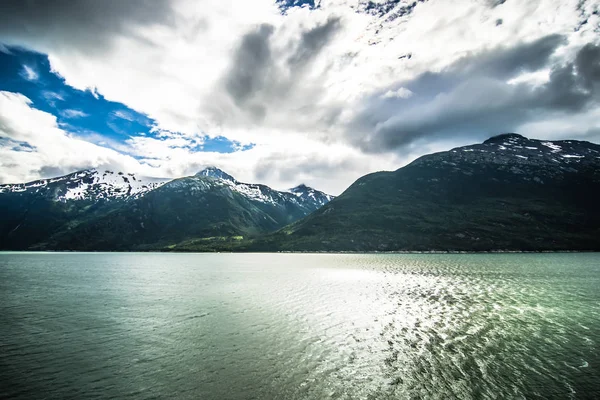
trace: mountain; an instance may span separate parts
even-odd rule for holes
[[[289,192],[293,194],[302,202],[308,204],[312,204],[315,210],[321,207],[331,201],[334,197],[323,192],[319,191],[305,185],[306,184],[301,184],[293,188],[289,189]]]
[[[503,134],[482,143],[424,156],[393,172],[376,172],[360,178],[342,194],[309,216],[252,244],[252,250],[351,251],[423,251],[562,250],[600,250],[600,212],[598,199],[600,194],[600,146],[584,141],[545,141],[529,139],[517,134]]]
[[[132,197],[138,197],[160,186],[170,180],[165,178],[155,178],[136,176],[135,174],[109,171],[101,171],[94,169],[90,169],[73,173],[57,178],[39,180],[22,184],[16,184],[0,185],[0,194],[15,193],[22,193],[39,195],[55,201],[84,200],[120,199]]]
[[[600,250],[600,211],[597,205],[600,192],[600,146],[584,141],[546,141],[529,139],[517,134],[504,134],[489,139],[482,143],[424,156],[393,172],[376,172],[360,178],[337,198],[303,185],[284,191],[274,190],[264,185],[240,182],[220,169],[209,167],[192,176],[171,180],[141,177],[131,174],[92,170],[81,171],[61,177],[14,185],[0,185],[0,249],[152,250],[347,251],[389,251]]]
[[[209,166],[196,174],[198,176],[202,176],[211,177],[217,179],[221,179],[232,182],[236,182],[236,180],[230,175],[221,170],[220,169],[213,166]]]
[[[0,249],[26,249],[37,243],[42,242],[57,231],[68,229],[82,220],[100,216],[130,199],[138,198],[164,184],[168,179],[142,177],[137,175],[91,169],[73,173],[57,178],[39,180],[23,184],[0,185]]]
[[[174,248],[180,246],[212,247],[211,240],[237,240],[241,237],[272,232],[313,212],[323,204],[323,199],[332,197],[308,187],[305,194],[276,191],[264,185],[243,183],[215,167],[209,167],[192,176],[172,180],[145,178],[129,174],[90,170],[78,172],[58,178],[36,181],[25,184],[0,186],[0,249],[124,250]]]

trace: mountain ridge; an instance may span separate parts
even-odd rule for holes
[[[600,190],[600,145],[582,141],[569,140],[553,141],[529,139],[517,134],[505,134],[493,137],[482,143],[459,147],[446,151],[425,155],[394,171],[375,172],[361,177],[339,196],[313,214],[255,243],[254,249],[271,249],[281,251],[508,251],[600,250],[600,212],[596,205]]]
[[[120,198],[126,198],[132,196],[139,196],[162,185],[172,179],[166,178],[158,178],[141,176],[131,173],[116,172],[108,170],[87,169],[70,173],[62,176],[45,179],[40,179],[24,183],[0,185],[0,193],[33,191],[37,194],[41,191],[46,191],[46,195],[53,195],[55,200],[61,201],[74,200],[82,200]]]
[[[136,186],[137,193],[121,174],[116,178],[121,188],[112,196],[90,196],[64,195],[81,183],[88,189],[104,188],[103,183],[86,176],[71,175],[46,182],[50,189],[43,191],[39,183],[0,186],[1,234],[3,249],[218,251],[531,251],[600,250],[600,211],[596,205],[600,192],[600,145],[584,141],[530,139],[518,134],[508,133],[491,137],[483,142],[425,155],[394,171],[375,172],[359,178],[336,198],[301,184],[286,191],[277,191],[265,185],[242,183],[216,167],[208,167],[194,175],[157,183],[157,187],[144,191],[143,184]],[[65,187],[57,189],[58,181]],[[13,240],[17,235],[23,242]]]
[[[223,171],[210,166],[192,176],[173,179],[140,179],[133,174],[115,173],[110,171],[84,170],[60,177],[21,184],[0,186],[0,249],[123,250],[160,248],[199,238],[213,237],[226,238],[261,234],[273,231],[309,214],[322,205],[320,199],[298,196],[289,192],[277,191],[265,185],[242,183]]]

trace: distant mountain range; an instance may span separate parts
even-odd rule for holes
[[[149,178],[118,172],[87,170],[56,178],[15,185],[0,185],[0,250],[111,250],[218,251],[487,251],[600,250],[600,145],[582,141],[544,141],[528,139],[516,134],[503,134],[482,143],[424,156],[393,172],[376,172],[360,178],[337,198],[303,185],[284,191],[276,191],[264,185],[242,183],[218,168],[210,167],[192,176],[173,180]]]
[[[424,156],[393,172],[378,172],[361,177],[342,194],[312,214],[253,244],[253,250],[340,251],[417,251],[566,250],[600,250],[600,145],[582,141],[548,141],[532,140],[516,134],[503,134],[482,143]]]
[[[61,177],[22,184],[0,186],[0,249],[122,250],[170,249],[180,245],[201,247],[214,241],[239,241],[249,235],[253,236],[274,231],[309,214],[328,202],[334,197],[301,184],[287,192],[274,190],[264,185],[242,183],[218,168],[210,167],[192,176],[173,180],[142,177],[129,173],[92,170],[80,171]]]

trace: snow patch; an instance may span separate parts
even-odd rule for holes
[[[262,192],[260,185],[240,183],[239,182],[223,179],[220,181],[231,187],[235,191],[251,199],[267,203],[275,204],[277,202],[271,197]]]
[[[541,144],[546,147],[550,148],[552,153],[560,152],[562,149],[561,147],[551,142],[542,142]]]
[[[582,158],[586,157],[581,155],[577,155],[563,154],[565,155],[561,155],[561,157],[566,158]]]

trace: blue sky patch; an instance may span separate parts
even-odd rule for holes
[[[255,145],[253,144],[243,145],[238,142],[233,141],[221,136],[213,138],[207,138],[201,147],[202,147],[202,151],[210,152],[214,152],[229,153],[237,151],[243,151],[252,149]],[[223,149],[228,149],[227,151],[223,151]]]

